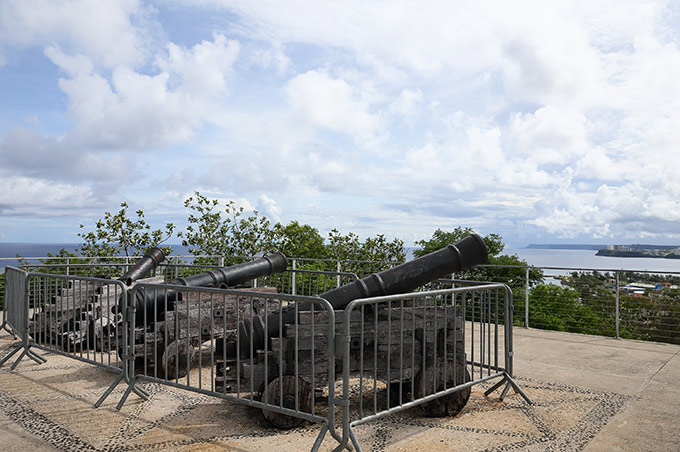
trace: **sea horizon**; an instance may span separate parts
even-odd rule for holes
[[[657,258],[620,257],[596,256],[596,250],[590,249],[556,249],[507,246],[501,254],[516,255],[533,267],[544,267],[578,269],[648,271],[658,273],[680,273],[680,260]],[[37,258],[46,257],[48,253],[57,254],[61,248],[72,252],[83,244],[80,243],[0,242],[0,271],[4,271],[5,266],[18,266],[17,254],[23,258]],[[173,248],[172,256],[190,256],[189,248],[180,244],[166,244]],[[415,247],[405,247],[407,252],[407,260],[412,259]],[[545,274],[554,274],[565,273],[557,270],[547,270]]]

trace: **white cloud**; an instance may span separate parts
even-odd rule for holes
[[[292,1],[284,4],[273,1],[258,2],[213,0],[203,1],[192,0],[184,3],[224,7],[238,14],[244,32],[265,40],[276,42],[297,42],[314,43],[319,46],[348,48],[363,64],[380,66],[385,62],[429,75],[440,73],[449,68],[476,71],[497,56],[497,43],[493,37],[493,22],[500,18],[487,16],[499,8],[488,9],[484,6],[473,2],[452,4],[447,2],[410,2],[388,3],[364,1],[324,2]]]
[[[284,46],[279,43],[272,43],[271,47],[263,50],[258,50],[254,51],[251,57],[252,61],[264,69],[273,68],[278,75],[282,76],[290,70],[293,64],[291,60],[286,53]]]
[[[63,42],[69,49],[73,49],[108,68],[123,65],[134,66],[142,63],[148,50],[144,29],[138,27],[137,23],[146,21],[149,12],[140,0],[112,0],[104,2],[94,2],[87,0],[66,0],[57,2],[48,0],[5,0],[0,5],[0,44],[0,48],[10,46],[50,45],[55,42]]]
[[[513,115],[510,122],[511,131],[517,143],[517,150],[538,164],[567,164],[576,156],[584,155],[589,151],[590,147],[587,130],[588,124],[586,116],[580,111],[572,109],[566,109],[555,106],[542,107],[533,113]]]
[[[409,118],[417,115],[421,106],[423,99],[423,95],[420,89],[411,90],[405,88],[401,90],[398,98],[391,104],[389,110],[395,114]]]
[[[55,47],[49,47],[45,54],[56,64],[70,74],[72,78],[59,80],[59,86],[69,99],[69,109],[76,126],[76,135],[96,146],[134,148],[156,148],[188,139],[203,122],[209,120],[227,89],[227,78],[238,54],[239,46],[237,42],[228,40],[222,35],[216,35],[213,42],[204,41],[187,50],[170,42],[167,57],[159,57],[156,62],[162,71],[154,75],[139,73],[129,67],[119,66],[112,71],[110,83],[103,74],[92,72],[93,66],[85,56],[69,57]]]
[[[73,56],[65,54],[58,45],[54,44],[45,48],[44,54],[57,66],[72,77],[82,74],[88,74],[92,72],[94,68],[93,64],[90,58],[81,54],[75,55]]]
[[[629,179],[634,177],[638,167],[628,162],[615,162],[608,154],[605,148],[599,146],[589,150],[577,163],[575,167],[576,175],[580,177],[601,180],[608,180],[612,181]]]
[[[20,48],[38,48],[64,72],[58,85],[66,96],[73,128],[51,127],[50,119],[64,112],[23,111],[19,116],[42,130],[58,130],[50,137],[18,131],[16,124],[0,141],[3,165],[45,189],[52,182],[64,193],[77,186],[94,198],[124,180],[130,170],[147,177],[154,168],[179,194],[204,185],[224,199],[239,197],[243,203],[278,216],[312,212],[321,221],[394,230],[414,237],[419,227],[463,221],[481,226],[548,232],[562,236],[676,233],[680,198],[677,170],[680,165],[680,56],[677,24],[669,24],[664,1],[497,2],[305,2],[176,0],[172,8],[157,3],[160,15],[140,1],[114,1],[94,7],[86,1],[28,2],[9,0],[0,4],[0,60]],[[189,11],[181,28],[160,23],[178,9]],[[145,150],[143,165],[136,157],[135,150]]]
[[[78,185],[87,182],[106,189],[126,178],[137,175],[136,171],[122,155],[116,153],[102,152],[93,152],[82,143],[67,137],[59,139],[51,137],[46,138],[39,134],[23,128],[16,128],[0,140],[0,159],[3,163],[2,168],[15,174],[57,182]]]
[[[227,77],[230,73],[238,55],[240,47],[236,40],[227,40],[223,34],[215,34],[212,41],[205,40],[189,49],[183,48],[173,43],[168,44],[168,58],[159,57],[157,61],[158,66],[166,72],[177,78],[180,84],[178,91],[190,95],[201,97],[206,97],[222,91],[226,88]]]
[[[17,176],[5,171],[0,171],[0,190],[4,194],[3,199],[0,203],[0,213],[5,216],[19,216],[36,217],[74,215],[80,210],[87,209],[100,204],[99,199],[88,185],[65,183],[56,183],[36,178],[21,176]]]
[[[298,120],[303,123],[324,128],[336,132],[340,132],[364,138],[369,137],[376,131],[379,125],[379,118],[370,112],[370,107],[368,103],[359,97],[355,89],[344,80],[331,77],[323,71],[311,70],[288,81],[284,88],[289,103]]]
[[[261,194],[258,199],[258,205],[257,210],[261,215],[265,216],[274,222],[279,222],[281,218],[282,209],[277,204],[275,200],[271,198],[264,194]]]

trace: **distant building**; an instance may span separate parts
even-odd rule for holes
[[[622,245],[614,245],[614,248],[612,248],[616,251],[632,251],[632,249],[630,246]]]
[[[673,287],[670,282],[664,282],[662,283],[657,283],[655,287],[656,290],[668,289]]]
[[[626,294],[635,296],[639,296],[644,295],[646,289],[655,288],[655,286],[650,284],[641,284],[637,283],[635,284],[628,284],[620,288]]]

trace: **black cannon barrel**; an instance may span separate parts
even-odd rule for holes
[[[444,248],[387,270],[326,292],[318,296],[325,299],[337,310],[342,309],[353,300],[361,298],[407,293],[418,287],[466,268],[488,262],[488,251],[482,238],[476,234],[472,234],[454,245],[448,245]]]
[[[258,277],[285,271],[287,267],[287,260],[284,254],[280,252],[276,252],[258,259],[228,267],[221,267],[204,273],[182,278],[175,279],[172,284],[188,286],[213,287],[228,287],[243,283],[254,279]]]
[[[455,244],[451,244],[439,250],[392,268],[320,294],[319,297],[326,299],[337,310],[342,309],[355,299],[407,293],[422,285],[472,266],[486,263],[488,259],[488,250],[483,240],[478,234],[471,234]],[[240,333],[241,356],[249,356],[250,332],[253,331],[253,344],[256,350],[263,349],[265,340],[263,320],[254,315],[252,328],[249,321],[242,321],[239,327]],[[267,329],[269,338],[278,337],[280,333],[279,326],[295,323],[295,310],[288,310],[280,313],[272,313],[267,316]],[[311,310],[311,304],[299,304],[298,310]],[[234,343],[226,349],[234,354]]]
[[[147,252],[137,263],[121,276],[118,280],[123,281],[128,287],[135,281],[149,274],[165,259],[165,254],[159,247],[153,247],[147,251]]]
[[[192,287],[231,287],[264,276],[285,271],[287,267],[287,260],[284,254],[279,251],[257,259],[228,267],[217,268],[200,274],[173,280],[170,284]],[[157,315],[167,309],[174,309],[174,302],[181,299],[181,292],[174,290],[162,290],[156,291],[150,290],[143,292],[137,291],[133,303],[139,314],[137,315],[138,323],[143,322],[145,311],[147,321],[154,321],[154,309]]]

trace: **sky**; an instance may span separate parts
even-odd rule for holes
[[[430,237],[436,228],[470,227],[481,234],[498,233],[510,246],[540,243],[680,243],[680,1],[382,1],[74,0],[1,0],[0,13],[0,242],[77,242],[80,223],[90,230],[105,211],[115,212],[124,200],[156,228],[173,221],[182,230],[189,216],[183,202],[194,193],[237,204],[283,224],[294,220],[316,227],[324,236],[333,228],[365,237],[379,234],[404,240],[406,246]]]

